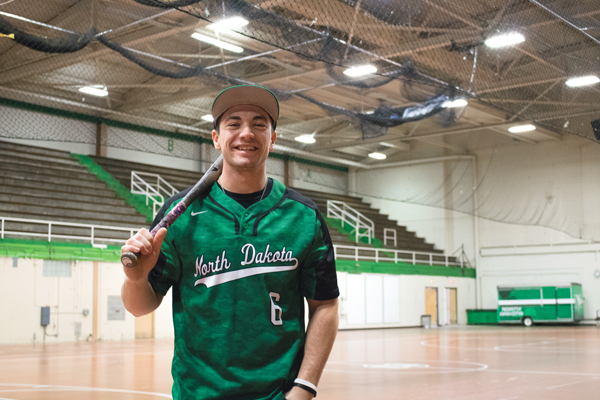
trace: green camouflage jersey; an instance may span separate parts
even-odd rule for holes
[[[173,315],[175,331],[175,346],[172,370],[174,380],[173,399],[281,400],[296,378],[302,361],[305,337],[305,320],[304,299],[329,300],[338,296],[333,247],[324,220],[313,202],[274,180],[272,189],[266,197],[246,209],[227,195],[215,184],[207,195],[191,204],[187,211],[169,228],[157,264],[149,275],[149,280],[156,293],[164,295],[173,287]],[[167,202],[155,220],[155,224],[185,195],[184,191]]]

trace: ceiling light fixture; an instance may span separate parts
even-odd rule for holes
[[[311,135],[302,135],[294,138],[296,139],[294,140],[304,143],[311,144],[316,142],[316,139]]]
[[[241,17],[237,16],[238,17],[233,17],[222,20],[213,24],[209,25],[209,27],[216,31],[235,30],[248,25],[249,21]]]
[[[452,101],[447,101],[442,104],[442,107],[445,108],[458,108],[467,106],[468,104],[467,100],[463,99],[456,99]]]
[[[375,66],[371,65],[361,65],[363,66],[358,66],[347,69],[343,72],[346,75],[352,77],[356,77],[371,74],[377,72],[377,68]]]
[[[230,51],[237,53],[242,53],[244,48],[228,43],[224,42],[220,40],[195,32],[190,36],[195,39],[224,49]]]
[[[369,157],[374,159],[381,160],[386,159],[387,156],[385,154],[376,152],[371,152],[373,153],[368,154]]]
[[[494,48],[498,48],[505,47],[517,44],[526,40],[523,35],[519,33],[509,33],[506,34],[495,36],[485,40],[485,44],[489,47]]]
[[[95,96],[101,97],[105,97],[109,94],[107,90],[106,86],[98,85],[92,85],[90,86],[85,86],[78,89],[81,92]]]
[[[508,129],[509,132],[514,133],[519,133],[531,131],[535,130],[536,128],[535,126],[530,124],[528,124],[524,125],[514,126]]]
[[[593,75],[589,75],[591,76],[586,76],[574,78],[572,78],[566,81],[565,84],[570,87],[576,87],[590,85],[600,82],[599,78]]]
[[[201,119],[205,121],[212,122],[214,121],[214,119],[212,115],[210,114],[208,114],[201,117]]]

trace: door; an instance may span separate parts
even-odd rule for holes
[[[447,317],[446,319],[450,325],[457,325],[457,288],[446,288],[446,312]]]
[[[137,339],[154,338],[154,312],[151,313],[144,316],[135,318],[135,338]]]
[[[437,288],[425,287],[425,314],[431,316],[431,322],[432,326],[438,326],[438,293]]]

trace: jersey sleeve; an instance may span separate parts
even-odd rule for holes
[[[330,300],[339,297],[339,291],[335,266],[335,261],[333,245],[325,222],[320,212],[316,209],[316,219],[313,240],[303,264],[301,280],[301,288],[303,296],[309,299],[316,300]]]
[[[164,296],[172,286],[178,282],[180,277],[181,265],[174,240],[173,230],[169,229],[162,245],[160,254],[156,264],[148,275],[148,280],[155,292],[156,293]],[[174,201],[183,196],[180,194],[166,202],[157,214],[152,224],[150,229],[155,227],[176,202]]]

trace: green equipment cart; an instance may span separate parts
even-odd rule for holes
[[[498,286],[498,322],[502,324],[507,323],[521,323],[526,326],[530,326],[537,322],[576,322],[583,319],[583,297],[581,283],[566,283],[564,284]]]

